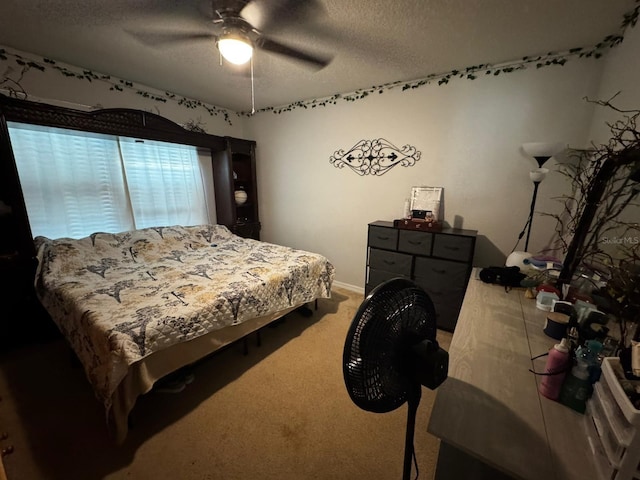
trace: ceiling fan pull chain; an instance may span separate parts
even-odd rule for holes
[[[251,101],[252,107],[251,114],[253,115],[255,112],[255,104],[254,83],[254,77],[253,58],[253,54],[250,60],[251,76]]]

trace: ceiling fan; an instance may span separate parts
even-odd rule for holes
[[[208,16],[215,28],[213,32],[129,32],[144,43],[153,45],[177,43],[182,43],[186,41],[213,40],[224,59],[237,65],[245,64],[251,59],[255,50],[260,50],[294,60],[316,69],[325,68],[331,61],[331,56],[316,54],[294,46],[288,45],[270,36],[267,31],[283,31],[289,26],[299,26],[313,21],[323,13],[323,9],[318,0],[211,0],[211,12]]]

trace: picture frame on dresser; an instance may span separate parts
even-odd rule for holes
[[[409,230],[394,227],[394,222],[379,220],[368,224],[368,232],[365,285],[365,297],[369,294],[374,287],[387,280],[398,277],[408,278],[424,289],[435,305],[437,328],[448,331],[454,331],[468,282],[472,271],[477,232],[473,230],[446,228],[437,231]]]
[[[412,212],[417,211],[428,211],[432,213],[432,216],[435,221],[441,221],[442,217],[443,187],[414,186],[411,190],[410,203],[410,209]]]

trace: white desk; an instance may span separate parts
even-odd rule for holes
[[[549,350],[557,341],[545,335],[542,330],[547,313],[536,308],[535,301],[524,297],[524,289],[514,289],[507,293],[503,287],[484,283],[473,278],[469,282],[462,308],[449,350],[450,361],[448,378],[438,389],[428,428],[429,432],[443,440],[436,478],[498,478],[498,471],[509,477],[530,480],[593,479],[594,466],[584,424],[584,416],[539,394],[537,388],[539,378],[528,370],[544,371],[547,356],[532,362],[531,358]]]

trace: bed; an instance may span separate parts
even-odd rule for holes
[[[96,233],[81,239],[35,237],[39,265],[35,280],[36,294],[80,361],[96,396],[104,405],[108,429],[117,444],[124,442],[128,431],[128,418],[139,396],[149,391],[158,379],[239,339],[299,307],[321,298],[329,298],[334,275],[334,266],[322,255],[237,236],[221,225],[155,227],[120,233]]]

